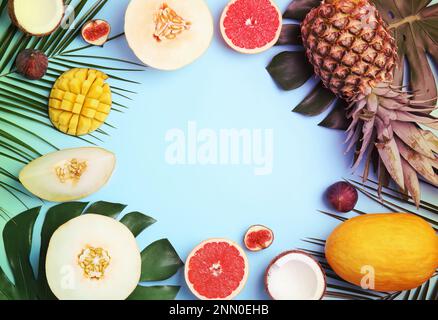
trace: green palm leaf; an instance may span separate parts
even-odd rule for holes
[[[59,28],[49,36],[38,38],[25,35],[12,24],[7,16],[7,0],[0,0],[0,7],[0,60],[0,121],[1,125],[0,134],[0,174],[2,191],[24,204],[21,199],[24,193],[19,186],[12,185],[18,173],[17,165],[21,166],[44,153],[53,150],[57,150],[57,146],[50,142],[49,136],[54,129],[49,120],[47,102],[54,81],[65,71],[77,67],[99,69],[107,73],[115,84],[111,83],[114,95],[120,99],[113,102],[112,110],[121,113],[127,108],[122,101],[130,99],[135,92],[123,88],[116,83],[139,83],[117,75],[118,72],[137,72],[143,70],[143,65],[118,58],[94,55],[88,55],[82,52],[92,46],[87,45],[71,48],[73,42],[78,36],[83,25],[98,14],[109,0],[66,0],[65,4],[70,6],[71,10],[66,11],[65,21],[73,21],[74,28]],[[45,53],[49,59],[49,68],[45,77],[37,81],[30,81],[15,72],[14,61],[18,53],[25,48],[37,49]],[[116,128],[107,121],[105,128],[87,136],[78,138],[87,143],[95,144],[110,134],[106,130]],[[123,33],[111,37],[109,41],[122,37]],[[10,164],[14,169],[8,169]],[[44,127],[48,130],[39,130]]]
[[[303,248],[302,250],[314,256],[319,262],[323,268],[327,276],[328,282],[326,296],[328,298],[336,298],[354,300],[392,300],[396,299],[409,300],[438,300],[438,272],[428,281],[421,286],[413,290],[402,292],[381,293],[370,290],[364,290],[345,281],[336,275],[327,262],[324,252],[325,240],[316,238],[306,238],[302,240],[310,245],[314,246],[316,249]],[[427,221],[438,231],[438,206],[429,202],[422,200],[419,212],[415,210],[415,204],[410,197],[406,198],[405,195],[398,191],[389,187],[383,188],[380,195],[378,183],[368,179],[369,184],[353,180],[349,180],[350,183],[354,184],[358,191],[372,200],[378,202],[392,212],[408,212],[419,216]],[[335,213],[324,211],[318,211],[331,218],[336,219],[342,222],[349,219],[345,217]],[[365,212],[358,210],[353,210],[357,214],[366,214]]]
[[[39,250],[39,257],[38,276],[34,274],[29,258],[32,245],[32,237],[35,230],[34,224],[40,213],[41,207],[26,210],[8,221],[4,229],[3,238],[7,259],[13,276],[12,282],[0,267],[0,300],[6,299],[10,300],[17,299],[39,299],[50,300],[56,298],[51,291],[47,281],[45,270],[45,263],[50,240],[54,232],[62,225],[70,220],[83,214],[91,213],[104,215],[115,219],[119,217],[126,206],[122,204],[99,201],[90,205],[84,202],[70,202],[57,205],[50,208],[45,215],[41,229],[41,242]],[[167,238],[151,243],[141,252],[142,260],[142,281],[159,281],[171,277],[179,270],[182,265],[181,259]],[[136,289],[128,299],[174,299],[179,290],[180,286],[148,286],[138,285]],[[135,237],[156,221],[152,218],[139,212],[131,212],[124,216],[120,221],[132,231]],[[153,250],[153,259],[149,259],[151,254]]]

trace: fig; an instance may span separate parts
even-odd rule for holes
[[[39,37],[49,35],[55,31],[60,25],[64,16],[64,0],[8,0],[8,11],[11,21],[23,32],[28,35]]]
[[[331,205],[336,211],[345,213],[353,210],[358,200],[358,193],[356,189],[351,184],[344,181],[340,181],[332,185],[327,189],[326,193],[326,197],[328,201]]]
[[[48,66],[48,59],[46,55],[40,51],[31,49],[26,49],[19,53],[16,59],[16,68],[18,72],[28,79],[33,80],[38,80],[42,78],[46,74]]]
[[[88,43],[92,45],[99,46],[103,46],[108,39],[109,35],[111,31],[111,27],[109,23],[104,20],[98,19],[96,20],[91,20],[84,24],[81,31],[82,38]]]
[[[259,251],[267,248],[273,243],[274,237],[272,230],[262,225],[252,225],[247,231],[244,237],[244,242],[247,249],[251,251]]]

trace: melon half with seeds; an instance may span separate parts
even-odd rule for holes
[[[97,191],[105,185],[111,176],[115,166],[116,159],[114,154],[102,148],[94,147],[84,147],[80,148],[67,149],[51,153],[36,159],[31,162],[22,169],[19,175],[19,179],[26,189],[38,197],[42,199],[54,202],[62,202],[76,200],[83,198]]]
[[[204,0],[132,0],[127,9],[125,19],[125,33],[129,45],[140,60],[150,67],[163,70],[173,70],[181,68],[191,63],[200,57],[208,48],[213,36],[213,20],[209,9]]]
[[[59,26],[64,16],[64,0],[8,0],[8,11],[12,22],[23,32],[32,36],[44,36],[53,33]]]
[[[69,221],[57,229],[51,237],[48,247],[45,266],[47,279],[50,288],[56,297],[61,300],[122,300],[127,298],[135,289],[140,279],[141,269],[141,258],[139,249],[133,234],[124,224],[112,218],[101,215],[91,214],[84,214]]]
[[[276,4],[271,0],[232,0],[225,8],[222,14],[220,24],[222,36],[227,44],[235,50],[242,53],[253,54],[262,52],[274,46],[280,36],[282,24],[282,16],[280,11]]]

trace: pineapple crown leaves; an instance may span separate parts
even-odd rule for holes
[[[40,156],[47,150],[55,150],[59,149],[43,134],[51,131],[43,131],[38,128],[47,128],[55,131],[48,118],[47,100],[54,81],[64,72],[69,69],[78,67],[99,69],[106,72],[115,83],[138,83],[127,78],[118,76],[118,72],[127,71],[131,72],[143,70],[143,65],[122,59],[104,56],[88,55],[82,52],[92,46],[87,45],[71,48],[71,44],[80,34],[82,26],[89,20],[94,18],[109,0],[65,0],[65,5],[69,6],[71,10],[66,11],[65,21],[73,22],[75,28],[59,28],[49,36],[41,37],[31,37],[24,34],[13,25],[7,16],[7,6],[8,0],[0,0],[0,13],[2,24],[0,35],[0,154],[1,160],[0,168],[0,188],[3,192],[26,206],[25,199],[31,196],[20,188],[16,174],[19,167]],[[30,81],[17,74],[14,67],[15,58],[19,52],[26,48],[40,50],[48,56],[49,62],[48,72],[41,80]],[[122,101],[113,101],[112,111],[122,113],[127,109],[122,100],[129,100],[134,92],[112,84],[113,95],[119,97]],[[89,144],[95,144],[102,141],[102,137],[110,135],[106,132],[106,128],[115,128],[112,124],[107,122],[104,129],[99,129],[87,136],[75,138]],[[122,37],[123,33],[111,37],[108,41],[112,41]]]
[[[327,298],[335,298],[355,300],[438,300],[438,273],[436,273],[427,281],[419,287],[412,290],[393,292],[378,292],[370,290],[365,290],[349,283],[339,277],[331,268],[326,259],[324,254],[325,240],[310,237],[303,240],[307,245],[302,250],[314,256],[319,262],[325,271],[328,281],[326,295]],[[424,219],[431,224],[434,229],[438,231],[438,205],[422,200],[420,202],[421,211],[417,212],[409,209],[414,208],[416,204],[411,197],[406,197],[403,193],[391,188],[384,188],[380,190],[379,182],[368,180],[368,185],[354,180],[349,180],[357,189],[361,193],[368,198],[379,203],[391,212],[404,212],[414,214]],[[319,212],[331,218],[344,222],[349,219],[337,214],[320,210]],[[362,215],[368,213],[354,209],[355,214]],[[314,247],[311,249],[307,248],[310,246]]]
[[[15,300],[20,299],[31,300],[42,299],[47,300],[56,299],[48,285],[45,272],[45,261],[49,242],[52,235],[58,227],[70,220],[83,214],[91,213],[103,215],[117,219],[126,206],[121,204],[100,201],[89,205],[83,202],[72,202],[56,205],[47,210],[41,230],[41,244],[39,254],[38,276],[35,277],[29,257],[31,250],[35,222],[41,212],[41,206],[23,212],[8,221],[3,232],[3,240],[8,263],[14,280],[13,283],[0,267],[0,300]],[[160,281],[170,278],[181,268],[183,264],[176,251],[167,239],[161,239],[147,246],[141,253],[142,262],[141,277],[141,282]],[[180,287],[172,285],[161,285],[145,286],[139,285],[127,299],[135,300],[174,299],[179,291]],[[119,220],[136,236],[156,222],[156,220],[139,212],[129,212]]]
[[[428,58],[428,54],[433,62],[438,63],[438,44],[436,40],[438,36],[438,4],[430,5],[431,0],[412,1],[404,0],[399,1],[391,0],[372,0],[392,31],[398,46],[399,67],[395,70],[394,85],[401,85],[405,77],[410,88],[420,100],[434,100],[437,96],[436,82]],[[282,52],[273,58],[267,69],[274,81],[284,90],[292,90],[301,86],[313,76],[313,69],[300,47],[302,43],[300,27],[297,23],[288,23],[283,25],[282,31],[277,45],[292,45],[299,51],[288,51]],[[345,103],[338,98],[319,81],[309,94],[292,111],[308,116],[319,115],[331,107],[331,111],[319,125],[325,127],[344,130],[348,128],[350,121],[346,118]],[[320,5],[321,0],[295,0],[289,4],[282,17],[298,21],[302,21],[310,10]],[[404,67],[404,60],[410,67],[408,71]]]

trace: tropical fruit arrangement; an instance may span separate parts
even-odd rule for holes
[[[319,300],[327,297],[395,299],[405,292],[408,300],[415,289],[414,297],[437,300],[438,284],[432,281],[438,267],[438,221],[422,213],[411,211],[381,198],[385,195],[437,215],[436,206],[421,199],[420,179],[438,187],[438,138],[432,130],[438,128],[438,119],[432,115],[436,104],[436,85],[421,87],[421,76],[415,66],[428,64],[421,58],[413,64],[415,54],[394,30],[407,24],[426,27],[431,20],[435,26],[438,5],[417,4],[410,8],[416,15],[405,16],[409,10],[403,6],[400,19],[388,25],[383,8],[395,12],[393,2],[360,0],[294,0],[283,16],[274,0],[231,0],[224,8],[218,25],[225,44],[239,53],[258,54],[277,44],[303,45],[305,52],[282,52],[268,66],[269,73],[283,89],[295,89],[315,74],[320,82],[310,95],[297,107],[297,111],[308,115],[317,113],[337,101],[325,124],[347,130],[347,151],[355,150],[353,169],[365,162],[363,183],[340,181],[328,187],[324,198],[336,213],[322,212],[341,221],[326,240],[311,238],[305,240],[323,250],[293,249],[279,254],[267,264],[263,282],[267,296],[275,300]],[[3,243],[13,280],[0,267],[0,299],[51,299],[74,300],[175,299],[180,286],[166,285],[146,286],[138,283],[166,280],[176,274],[184,264],[168,239],[157,240],[141,251],[135,238],[156,220],[137,211],[121,215],[126,205],[101,201],[93,203],[75,202],[96,193],[108,183],[116,167],[116,154],[99,147],[83,147],[58,150],[44,155],[28,144],[0,129],[0,133],[15,144],[5,144],[8,158],[23,164],[17,178],[1,166],[0,175],[19,181],[29,193],[43,200],[62,203],[50,207],[43,219],[39,255],[38,276],[34,274],[30,260],[35,223],[40,215],[41,207],[27,210],[8,220],[3,232]],[[128,91],[109,84],[113,81],[123,79],[101,71],[98,65],[67,59],[84,55],[67,55],[92,46],[103,46],[111,40],[111,24],[95,16],[105,3],[98,0],[85,15],[74,17],[64,9],[69,0],[0,0],[0,13],[7,9],[11,24],[0,47],[11,47],[10,59],[0,69],[19,76],[22,82],[46,93],[33,96],[30,89],[13,85],[18,94],[0,93],[0,106],[12,107],[49,120],[52,124],[36,120],[65,134],[86,141],[96,133],[105,133],[102,128],[113,110],[123,105],[113,102],[113,92],[121,96]],[[201,57],[207,50],[214,36],[214,20],[205,0],[131,0],[126,10],[124,27],[127,43],[139,60],[149,67],[169,71],[185,67]],[[188,254],[184,268],[185,283],[195,297],[205,300],[227,300],[235,298],[244,288],[250,274],[250,261],[247,255],[261,254],[274,249],[274,230],[262,224],[251,224],[242,235],[242,246],[230,239],[220,237],[204,240]],[[392,213],[368,214],[356,209],[360,193],[385,205]],[[403,63],[405,55],[412,65],[410,87],[403,86]],[[436,61],[437,44],[423,35],[421,42]],[[363,184],[368,181],[371,163],[375,164],[378,180],[375,188]],[[58,56],[79,36],[86,46],[66,51],[64,59]],[[17,128],[57,149],[54,145],[17,124]],[[71,18],[80,26],[72,31],[62,27]],[[282,24],[285,17],[301,20],[302,24]],[[27,194],[17,188],[1,184],[10,193]],[[88,1],[79,0],[74,12],[79,14]],[[12,111],[14,115],[34,120],[30,115]],[[121,59],[101,56],[101,59],[121,63]],[[399,189],[389,188],[389,177]],[[129,71],[135,70],[103,67],[102,69]],[[356,213],[355,217],[347,218],[346,213]],[[52,63],[65,69],[53,68]]]
[[[294,1],[284,16],[303,19],[301,26],[291,25],[284,29],[291,39],[282,38],[282,43],[296,43],[298,38],[303,46],[311,68],[306,67],[300,54],[284,53],[268,66],[272,76],[284,89],[292,89],[302,84],[313,71],[321,79],[322,87],[318,85],[312,95],[297,107],[296,111],[310,115],[326,109],[335,100],[327,89],[340,99],[335,109],[323,123],[347,130],[347,151],[355,149],[353,169],[357,168],[361,162],[365,162],[364,181],[368,177],[370,164],[375,162],[381,186],[386,185],[390,176],[399,189],[412,196],[418,206],[420,202],[420,178],[438,187],[437,165],[437,137],[430,129],[438,129],[438,119],[430,113],[435,110],[437,92],[435,82],[425,55],[426,51],[432,53],[432,58],[436,60],[436,45],[433,41],[434,6],[426,7],[430,1],[419,3],[409,9],[404,7],[400,19],[389,26],[382,18],[396,11],[392,2],[375,1],[377,6],[366,0],[325,0],[320,3],[316,1]],[[407,33],[403,28],[410,23],[409,16],[412,20],[424,49],[415,44],[413,49],[407,47]],[[411,88],[405,89],[403,85],[405,55],[412,67],[410,81]],[[289,63],[300,63],[304,75],[291,76],[292,68],[281,68]],[[392,29],[402,28],[395,35]],[[420,69],[425,74],[419,74]]]

